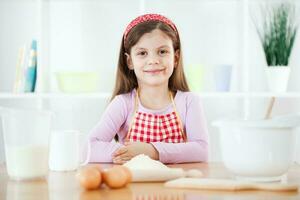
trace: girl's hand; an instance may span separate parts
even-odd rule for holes
[[[123,164],[131,159],[137,155],[142,154],[148,155],[149,157],[158,161],[159,155],[157,151],[152,144],[148,143],[140,142],[127,142],[126,141],[125,146],[121,147],[118,149],[113,153],[113,163],[118,164]]]

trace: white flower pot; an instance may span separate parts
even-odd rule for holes
[[[290,67],[286,66],[268,66],[266,70],[267,80],[268,80],[269,90],[272,92],[286,92],[289,78],[290,72]]]

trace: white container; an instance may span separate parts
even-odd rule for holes
[[[297,125],[294,123],[289,123],[288,121],[280,120],[231,120],[215,121],[213,125],[218,126],[220,130],[220,148],[224,164],[226,168],[236,175],[237,178],[253,181],[260,181],[264,182],[273,181],[280,181],[288,170],[293,161],[294,145],[294,135],[292,129]]]
[[[53,171],[72,171],[77,169],[81,165],[86,165],[89,159],[90,149],[89,142],[88,145],[87,154],[84,159],[86,160],[82,163],[80,163],[82,159],[81,160],[82,145],[80,145],[84,143],[80,142],[83,140],[82,134],[76,130],[62,130],[60,131],[53,131],[51,134],[50,142],[49,165],[49,169]]]
[[[72,71],[74,72],[57,72],[56,75],[57,80],[59,88],[62,92],[71,93],[83,93],[96,92],[98,89],[99,78],[99,74],[95,72],[78,72]]]
[[[216,91],[223,92],[227,92],[230,90],[231,76],[232,67],[233,66],[224,64],[225,65],[219,65],[215,66],[214,70],[214,74],[215,80]]]
[[[4,143],[6,156],[6,165],[8,174],[11,179],[18,180],[22,180],[44,178],[48,172],[48,144],[50,132],[51,116],[51,112],[28,110],[21,110],[2,108],[1,111],[1,115],[3,122]]]

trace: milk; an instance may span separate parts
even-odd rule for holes
[[[8,175],[13,179],[33,179],[43,177],[47,175],[48,171],[48,146],[30,145],[26,146],[6,146],[6,162]]]
[[[80,159],[79,156],[79,131],[73,131],[69,130],[71,131],[53,131],[51,135],[50,143],[49,162],[49,169],[55,171],[69,171],[76,170],[79,166]]]
[[[55,171],[72,171],[78,169],[79,166],[87,164],[89,159],[89,150],[87,150],[85,157],[81,158],[80,154],[82,153],[80,148],[82,147],[82,140],[85,141],[82,137],[83,136],[80,131],[74,130],[62,130],[58,131],[53,131],[50,138],[49,161],[49,169]],[[85,161],[81,163],[81,159],[85,159]],[[88,147],[89,149],[89,144]]]

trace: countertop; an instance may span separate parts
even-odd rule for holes
[[[27,200],[36,199],[41,200],[45,199],[54,200],[69,200],[78,199],[82,200],[95,199],[103,199],[108,200],[112,199],[121,200],[152,200],[156,199],[177,200],[190,200],[195,199],[199,200],[210,199],[236,199],[240,200],[245,199],[249,200],[253,199],[257,200],[262,199],[274,199],[279,200],[300,199],[300,191],[296,192],[279,192],[257,191],[241,191],[235,192],[211,190],[179,189],[164,188],[163,183],[132,183],[121,189],[110,189],[104,186],[100,189],[91,191],[86,191],[80,187],[75,177],[76,171],[68,172],[54,172],[50,171],[46,180],[21,182],[9,180],[6,170],[5,165],[0,165],[0,200]],[[233,178],[233,175],[226,170],[222,163],[189,163],[185,164],[167,165],[170,167],[180,167],[186,170],[189,169],[199,169],[204,173],[204,177],[211,178]],[[294,164],[289,170],[287,174],[287,183],[295,183],[300,185],[300,165]],[[99,164],[104,168],[111,167],[112,164]]]

